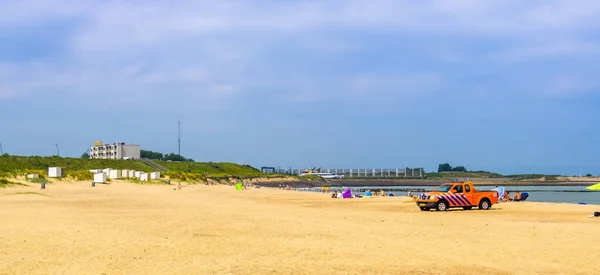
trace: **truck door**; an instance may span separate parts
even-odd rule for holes
[[[452,201],[450,205],[463,206],[470,205],[466,200],[464,192],[464,185],[462,184],[456,184],[452,189],[451,191],[453,194],[450,199]]]
[[[469,205],[475,205],[476,202],[474,200],[474,189],[473,191],[470,185],[471,184],[465,184],[464,187],[465,187],[464,191],[464,197],[468,202]]]

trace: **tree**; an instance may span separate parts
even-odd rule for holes
[[[442,163],[444,164],[439,164],[438,169],[438,173],[450,171],[452,171],[452,166],[448,163]]]
[[[442,163],[444,164],[439,164],[438,169],[438,173],[445,172],[467,172],[468,170],[463,166],[452,167],[449,163]]]
[[[185,161],[188,160],[184,157],[180,155],[172,153],[171,153],[164,156],[164,160],[177,161]]]
[[[458,167],[454,167],[453,166],[452,171],[457,172],[467,172],[467,169],[463,166],[456,166]]]
[[[81,156],[82,159],[89,159],[90,157],[90,155],[86,152],[84,152]]]
[[[155,160],[171,161],[190,162],[194,162],[194,160],[190,158],[190,159],[184,157],[178,154],[173,153],[165,154],[162,153],[145,150],[140,150],[140,157]]]
[[[593,175],[588,173],[586,176],[587,177],[593,177]]]
[[[143,158],[151,159],[156,160],[162,160],[164,159],[164,155],[161,153],[145,150],[140,150],[140,157]]]

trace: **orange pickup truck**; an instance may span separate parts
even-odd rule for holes
[[[461,207],[466,210],[469,210],[476,206],[480,209],[485,210],[489,209],[498,202],[498,193],[495,191],[477,191],[470,180],[466,182],[455,182],[445,183],[437,187],[430,192],[421,194],[415,198],[416,203],[422,211],[428,211],[431,209],[435,209],[438,211],[444,211],[450,208],[459,208]]]

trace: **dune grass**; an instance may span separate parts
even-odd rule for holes
[[[264,174],[259,170],[250,166],[226,162],[178,162],[154,161],[158,164],[170,170],[170,172],[192,173],[199,174],[209,177],[243,176],[264,176]]]
[[[137,178],[127,178],[129,179],[124,179],[125,181],[136,184],[145,185],[170,185],[167,179],[158,179],[147,181],[142,181]]]
[[[46,194],[38,193],[40,192],[29,191],[26,191],[22,192],[16,192],[9,195],[32,195],[47,196]]]
[[[11,186],[27,186],[25,185],[17,182],[13,182],[8,180],[4,178],[0,178],[0,188],[5,188]]]
[[[91,159],[54,157],[44,157],[34,156],[30,157],[18,156],[10,156],[4,155],[0,157],[0,177],[12,178],[29,174],[39,174],[42,179],[48,172],[48,168],[56,166],[64,168],[65,177],[76,180],[81,181],[93,180],[93,174],[88,170],[95,169],[109,168],[122,170],[127,169],[146,172],[152,172],[156,170],[141,161],[135,160],[115,160]],[[226,162],[178,162],[154,161],[171,171],[160,173],[173,179],[186,180],[202,180],[208,178],[215,178],[238,177],[242,178],[253,177],[276,177],[282,175],[264,174],[259,170],[248,165],[242,165]]]
[[[40,170],[44,172],[40,174],[46,174],[49,167],[59,166],[63,168],[67,171],[73,171],[108,168],[119,169],[131,169],[141,171],[150,172],[154,170],[144,163],[136,160],[116,160],[94,159],[70,158],[57,157],[57,156],[50,157],[30,156],[32,157],[16,156],[0,156],[0,173],[13,173],[14,171],[35,170]]]

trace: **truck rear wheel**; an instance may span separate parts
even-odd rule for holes
[[[491,205],[490,201],[486,198],[485,198],[481,200],[478,206],[479,209],[484,210],[489,210],[491,206]]]
[[[439,201],[436,206],[436,210],[439,211],[444,211],[448,209],[448,203],[446,201],[442,200],[443,201]]]
[[[470,206],[466,206],[462,208],[465,210],[470,210],[474,207]]]

